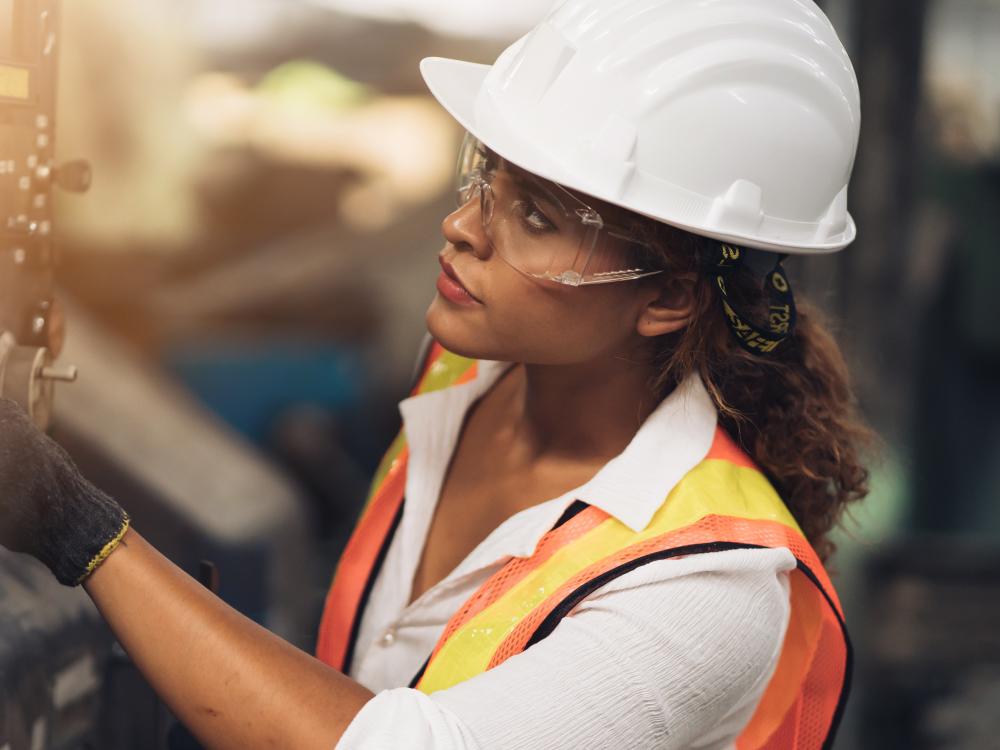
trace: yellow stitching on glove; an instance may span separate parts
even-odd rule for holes
[[[104,546],[96,556],[90,561],[84,574],[78,579],[77,584],[82,583],[117,547],[127,532],[130,525],[130,518],[126,515],[122,526],[118,533],[109,541]]]

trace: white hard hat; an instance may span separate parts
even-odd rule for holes
[[[540,24],[502,53],[492,66],[438,58],[423,59],[420,70],[432,93],[462,126],[502,157],[543,178],[683,229],[743,246],[785,253],[817,253],[841,250],[855,239],[856,227],[847,210],[847,187],[856,152],[860,121],[859,90],[851,61],[827,18],[811,0],[564,0]]]

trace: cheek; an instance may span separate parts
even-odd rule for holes
[[[436,295],[426,315],[428,331],[448,349],[464,356],[486,359],[544,364],[568,364],[586,361],[620,348],[623,342],[635,333],[627,312],[627,293],[622,289],[594,286],[575,289],[533,282],[518,274],[512,279],[498,273],[484,289],[485,306],[458,307]]]

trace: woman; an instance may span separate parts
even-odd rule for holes
[[[159,555],[133,530],[120,506],[80,477],[67,457],[7,402],[0,411],[3,544],[39,557],[66,584],[82,582],[135,662],[182,721],[209,747],[474,748],[500,747],[819,748],[832,740],[846,696],[851,658],[838,602],[821,563],[833,550],[827,535],[846,505],[867,492],[857,450],[867,433],[855,417],[842,356],[811,310],[797,310],[777,253],[837,251],[854,239],[845,191],[857,141],[857,87],[848,59],[825,17],[805,0],[568,0],[489,68],[451,61],[426,60],[422,69],[434,94],[470,132],[460,158],[459,206],[443,223],[442,274],[426,319],[433,341],[412,396],[400,405],[405,424],[377,476],[370,501],[338,569],[321,626],[318,659],[304,655],[228,608]]]

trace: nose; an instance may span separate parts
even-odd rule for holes
[[[489,257],[492,249],[490,242],[483,225],[481,206],[481,200],[479,190],[475,190],[464,204],[460,206],[445,217],[442,222],[442,233],[445,239],[460,251],[472,251],[477,258],[484,260]]]

